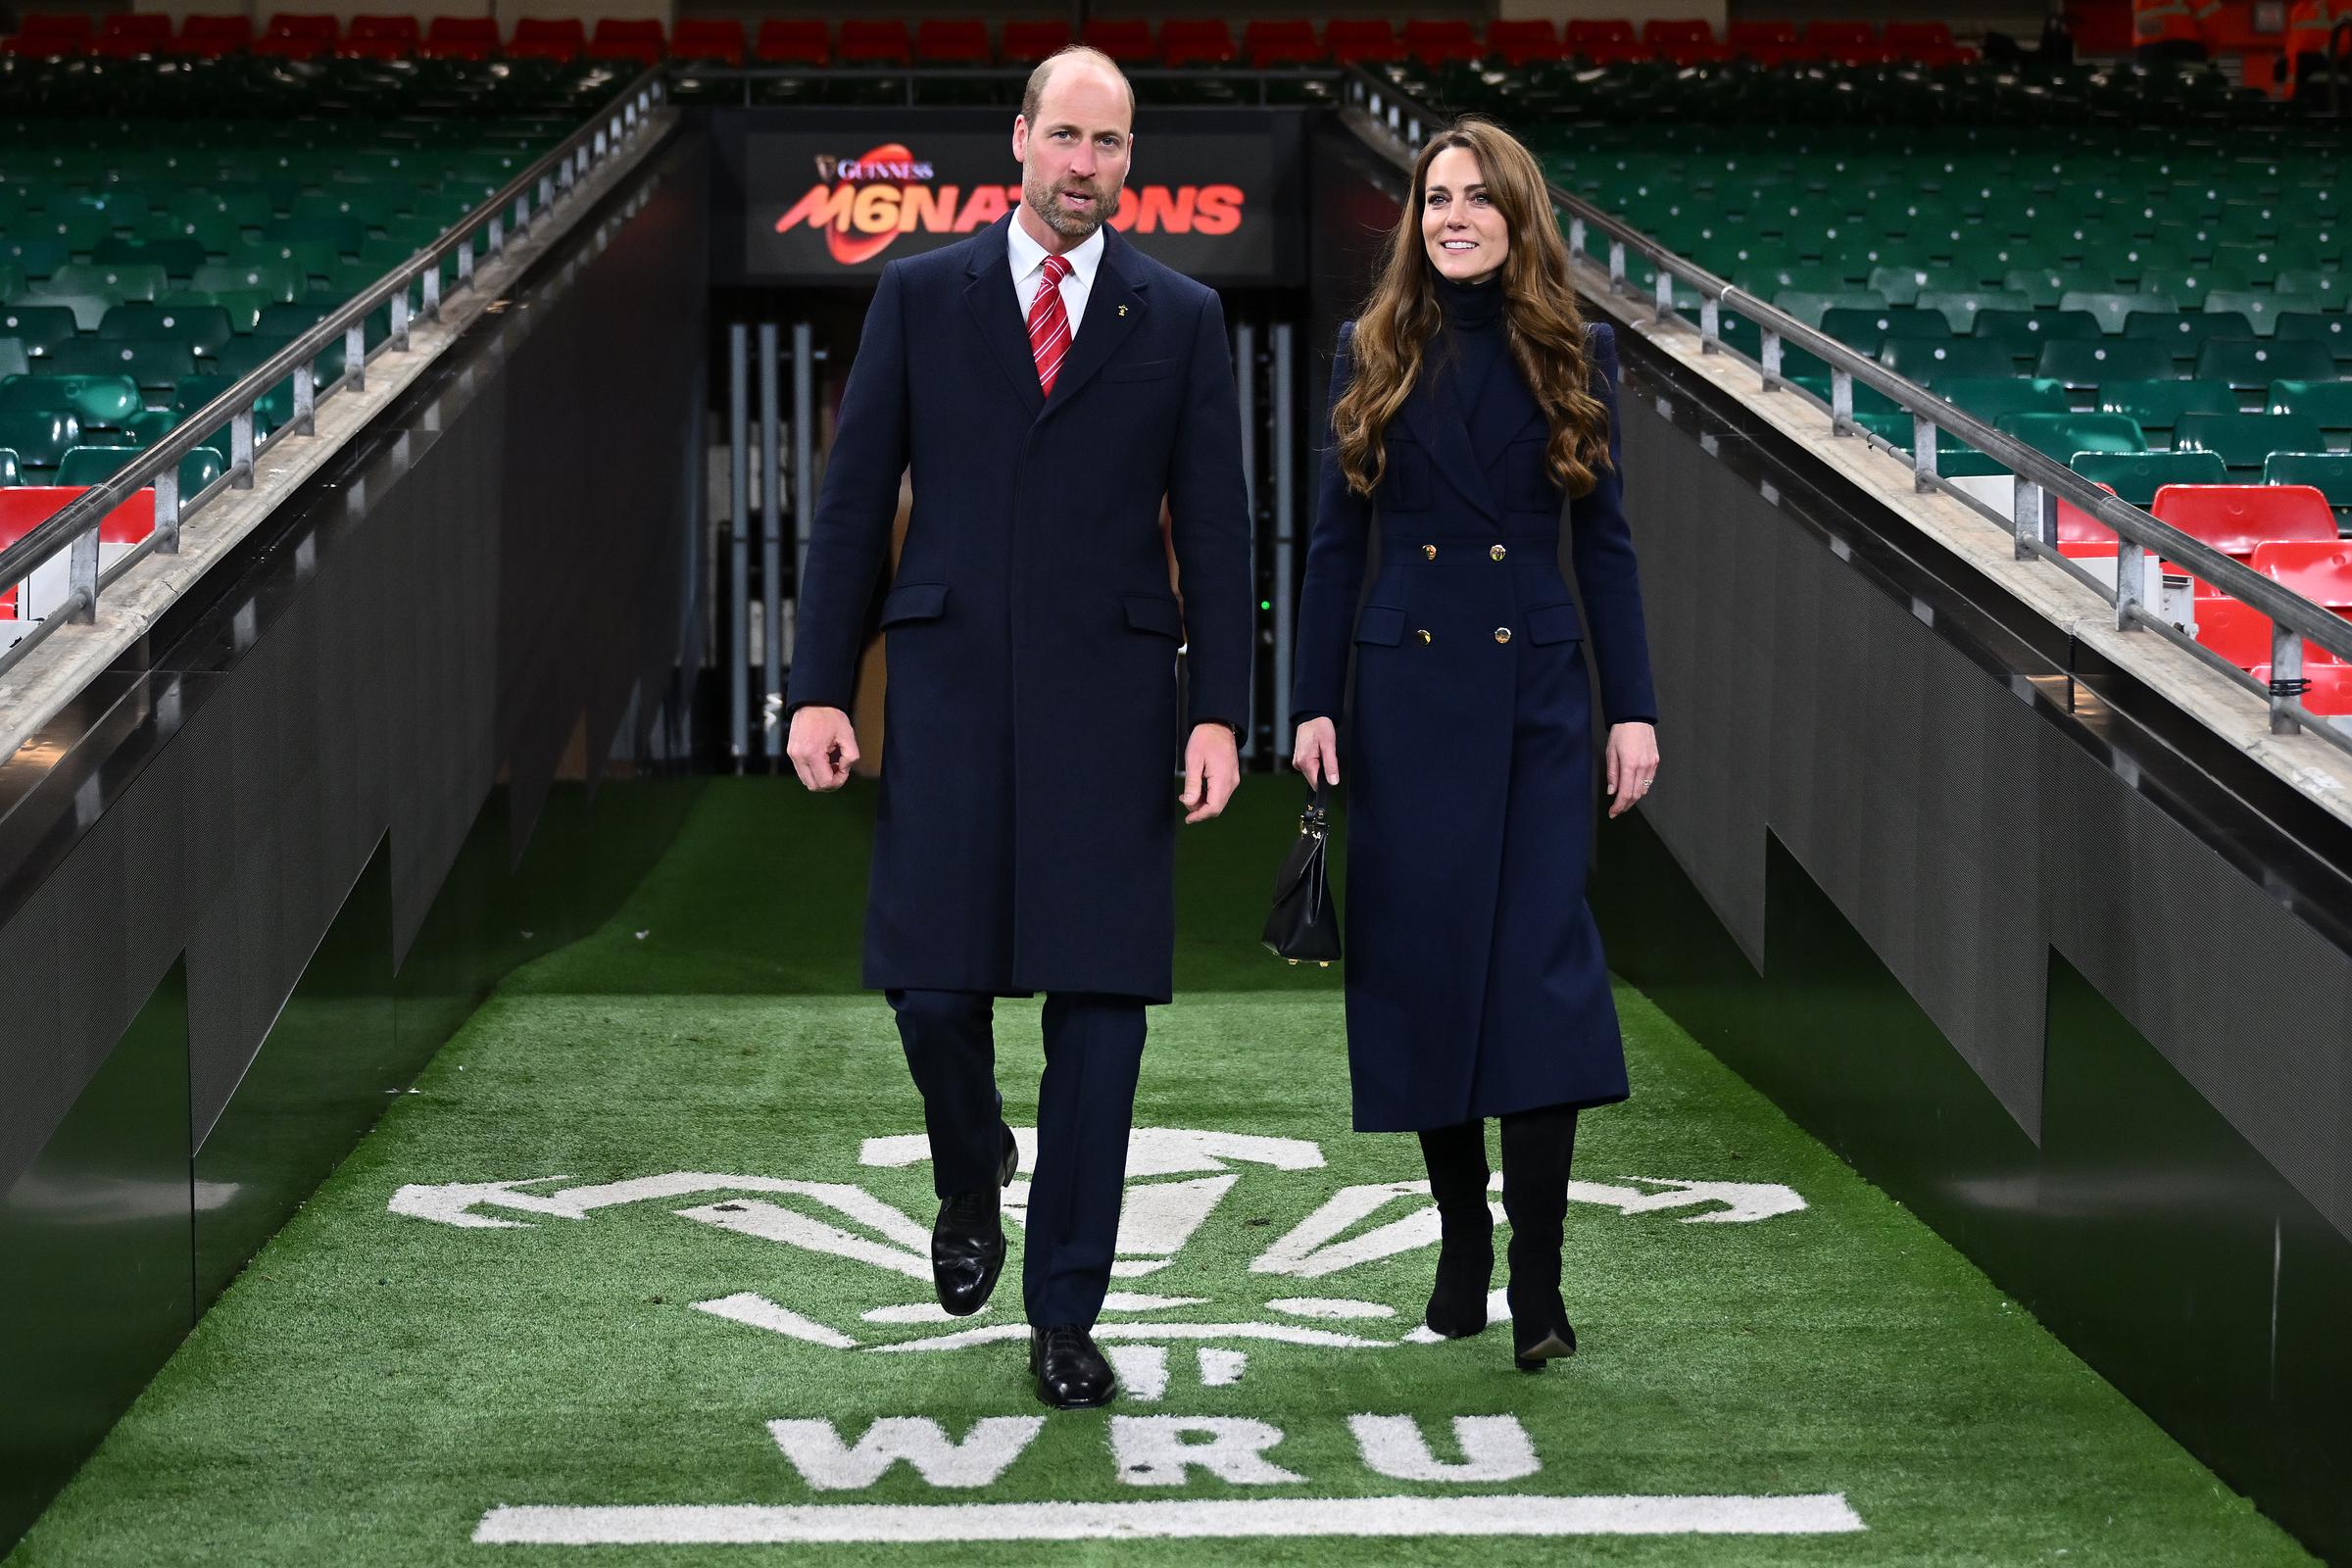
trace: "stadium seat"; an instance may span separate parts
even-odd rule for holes
[[[14,375],[0,380],[0,411],[32,412],[69,411],[83,427],[119,427],[142,409],[137,382],[128,375],[55,374]]]
[[[58,487],[41,474],[35,477],[39,482],[0,491],[0,542],[11,543],[24,536],[85,491],[86,486]],[[134,545],[146,539],[154,530],[154,493],[150,487],[133,493],[101,520],[100,541],[105,545]]]
[[[352,17],[347,25],[344,41],[378,40],[392,44],[403,52],[414,52],[422,40],[417,17],[410,14],[361,14]],[[518,23],[518,34],[523,24]]]
[[[1055,20],[1008,20],[1004,24],[1000,39],[1000,55],[1006,66],[1033,66],[1069,45],[1074,39],[1068,23]]]
[[[1889,337],[1927,337],[1947,340],[1951,335],[1948,320],[1941,313],[1903,306],[1889,305],[1876,308],[1834,307],[1824,311],[1819,324],[1821,329],[1863,354],[1877,356]]]
[[[2154,442],[2156,432],[2163,432],[2167,446],[2181,415],[2189,413],[2231,413],[2239,410],[2239,399],[2227,385],[2190,379],[2155,378],[2140,380],[2120,380],[2100,383],[2097,402],[2100,410],[2132,416]]]
[[[1251,20],[1246,24],[1242,44],[1243,55],[1254,69],[1280,69],[1319,65],[1328,62],[1328,52],[1317,37],[1311,21],[1298,19],[1290,20]]]
[[[2227,466],[2216,454],[2205,452],[2149,451],[2129,453],[2082,453],[2069,465],[2083,477],[2104,485],[2131,504],[2147,510],[2157,493],[2167,485],[2225,485],[2230,481]]]
[[[14,487],[23,484],[23,470],[14,449],[0,448],[0,487]]]
[[[1658,57],[1685,68],[1703,62],[1731,60],[1735,53],[1731,45],[1716,38],[1711,23],[1703,19],[1652,19],[1643,23],[1640,41]]]
[[[2330,446],[2339,449],[2352,445],[2352,381],[2280,379],[2270,384],[2267,395],[2267,413],[2303,416],[2312,419],[2328,438]]]
[[[212,248],[198,239],[163,237],[140,239],[113,236],[99,242],[90,252],[91,263],[109,266],[153,267],[161,268],[167,278],[186,278],[205,263]]]
[[[2352,714],[2352,664],[2317,662],[2311,657],[2317,650],[2307,643],[2304,677],[2310,684],[2299,700],[2310,712],[2326,716]],[[2267,662],[2254,666],[2249,672],[2253,678],[2267,685],[2271,677],[2271,665]]]
[[[2059,296],[2059,309],[2087,311],[2099,320],[2103,331],[2112,336],[2125,333],[2134,316],[2151,316],[2168,319],[2178,315],[2178,305],[2169,297],[2143,293],[2100,290],[2069,290]]]
[[[80,442],[80,425],[73,414],[60,410],[37,412],[0,410],[0,447],[14,451],[24,468],[54,469],[65,452]]]
[[[168,285],[168,276],[161,266],[87,262],[70,264],[55,270],[44,289],[44,293],[107,298],[113,302],[151,301]]]
[[[2352,524],[2352,452],[2328,452],[2325,453],[2274,453],[2266,461],[2262,475],[2264,483],[2306,485],[2320,490],[2339,516],[2339,531]]]
[[[2333,356],[2322,344],[2305,342],[2216,340],[2204,342],[2197,355],[2195,378],[2226,383],[2241,393],[2264,391],[2276,380],[2329,381],[2335,377]]]
[[[218,307],[192,307],[135,303],[118,306],[109,311],[99,329],[100,340],[136,339],[184,342],[199,358],[216,353],[234,334],[227,310]]]
[[[292,302],[309,292],[308,274],[290,262],[270,257],[206,264],[191,277],[191,289],[198,292],[232,292],[257,294],[271,302]],[[401,255],[404,260],[412,249],[403,245]]]
[[[2218,485],[2169,484],[2158,490],[2148,509],[2157,518],[2226,554],[2244,560],[2260,545],[2281,541],[2308,540],[2332,545],[2339,539],[2332,514],[2321,492],[2306,486],[2231,484]]]
[[[2175,429],[2175,449],[2211,451],[2220,455],[2230,469],[2259,471],[2273,452],[2315,452],[2328,450],[2325,436],[2316,422],[2304,416],[2254,413],[2231,414],[2182,414]]]
[[[2271,664],[2273,624],[2270,618],[2237,600],[2217,594],[2196,596],[2195,605],[2196,642],[2237,666],[2246,669]],[[2306,644],[2306,660],[2315,652],[2324,652]]]
[[[0,336],[17,340],[29,354],[40,355],[58,343],[71,340],[78,329],[75,312],[70,307],[39,304],[13,303],[0,309]]]
[[[173,413],[182,416],[200,410],[228,390],[237,377],[217,373],[201,373],[181,379],[173,389]],[[292,388],[290,380],[281,383],[258,401],[255,407],[257,436],[264,436],[292,419]]]
[[[913,63],[912,38],[905,23],[895,19],[864,19],[851,18],[842,23],[835,40],[835,53],[841,64],[869,69],[899,69]]]
[[[2041,349],[2049,342],[2068,340],[2096,341],[2103,336],[2096,318],[2087,313],[2015,308],[1979,309],[1973,320],[1972,335],[1990,338],[2001,343],[2015,360],[2028,364],[2037,364]]]
[[[164,13],[114,13],[103,17],[95,43],[95,53],[112,58],[122,59],[169,53],[172,40],[172,18]]]
[[[2226,312],[2191,312],[2169,316],[2136,313],[2127,319],[2123,336],[2128,340],[2162,343],[2176,360],[2194,362],[2207,342],[2218,340],[2252,340],[2252,329],[2241,314]]]
[[[1997,427],[2062,464],[2074,464],[2078,454],[2140,453],[2147,450],[2146,440],[2136,423],[2124,415],[2069,412],[2063,413],[2010,413],[1994,421]]]
[[[1391,23],[1386,18],[1334,18],[1325,23],[1324,43],[1332,58],[1343,65],[1394,63],[1405,59],[1404,45],[1396,35]]]
[[[2138,382],[2162,379],[2173,373],[2172,357],[2163,344],[2105,338],[2093,340],[2058,340],[2044,344],[2034,368],[2036,375],[2057,379],[2071,390],[2095,392],[2109,382]]]
[[[2339,312],[2352,305],[2352,279],[2339,271],[2315,269],[2282,270],[2274,286],[2280,317],[2291,313]]]
[[[1160,24],[1160,62],[1171,68],[1193,66],[1215,67],[1230,66],[1240,57],[1240,51],[1229,25],[1222,18],[1171,18]]]
[[[183,17],[175,48],[177,53],[201,57],[216,57],[250,47],[254,37],[251,18],[242,14],[197,14]]]
[[[2296,312],[2281,315],[2275,339],[2281,342],[2310,341],[2326,344],[2339,366],[2352,365],[2352,316]]]
[[[2338,540],[2299,540],[2265,543],[2254,549],[2247,564],[2305,598],[2339,614],[2352,615],[2352,545]]]
[[[1159,51],[1151,21],[1141,18],[1098,19],[1088,20],[1080,30],[1081,42],[1105,54],[1123,66],[1153,66],[1159,64]]]
[[[1954,377],[1938,381],[1936,393],[1979,419],[1997,424],[2004,415],[2031,413],[2064,414],[2072,411],[2066,390],[2057,380],[2038,377],[1999,376],[1995,377]]]
[[[1894,372],[1932,388],[1950,378],[1990,378],[2012,373],[2013,362],[2004,347],[1990,340],[1972,338],[1941,340],[1922,338],[1888,338],[1878,356]]]
[[[1465,19],[1407,19],[1402,25],[1400,42],[1407,55],[1433,70],[1458,63],[1476,63],[1484,57],[1485,50],[1472,24]]]
[[[80,446],[69,450],[62,458],[54,483],[60,487],[85,487],[104,483],[139,455],[140,448]],[[180,494],[184,497],[193,495],[219,478],[226,466],[221,454],[207,447],[198,447],[181,460],[178,471]]]
[[[1566,50],[1554,23],[1544,18],[1494,21],[1488,24],[1486,41],[1489,54],[1514,70],[1522,70],[1531,65],[1554,62],[1564,58]]]
[[[512,37],[508,40],[505,52],[512,59],[539,59],[567,62],[577,59],[588,48],[585,24],[577,18],[525,17],[516,20]]]
[[[2031,309],[2029,296],[1997,290],[1971,288],[1922,288],[1915,302],[1920,309],[1939,312],[1945,316],[1954,334],[1964,336],[1973,333],[1977,314],[1984,310],[2027,311]]]
[[[434,16],[430,21],[424,38],[417,51],[420,56],[431,59],[480,61],[488,60],[498,52],[500,45],[498,23],[491,17]]]
[[[142,388],[165,388],[196,370],[195,353],[185,344],[178,341],[78,338],[54,347],[44,361],[51,373],[102,376],[128,374]]]
[[[680,18],[672,27],[671,46],[673,56],[681,61],[715,63],[739,67],[745,58],[746,44],[743,23],[727,18]]]
[[[667,40],[663,23],[659,19],[604,17],[598,20],[590,39],[588,54],[591,59],[631,62],[648,67],[661,64],[667,56]]]
[[[831,63],[832,54],[828,26],[822,20],[770,18],[761,22],[756,36],[754,55],[759,64],[776,66],[799,65],[821,67]]]

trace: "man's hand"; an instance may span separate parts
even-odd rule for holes
[[[1179,802],[1187,810],[1185,821],[1189,824],[1219,815],[1240,783],[1238,750],[1233,730],[1221,722],[1206,722],[1196,725],[1187,744],[1185,762],[1185,787]]]
[[[1304,720],[1297,728],[1292,765],[1305,777],[1309,785],[1318,787],[1326,778],[1335,787],[1339,781],[1338,753],[1335,722],[1327,716]]]
[[[809,789],[822,792],[841,788],[859,757],[853,724],[845,710],[836,708],[808,706],[793,712],[786,751],[802,782]]]

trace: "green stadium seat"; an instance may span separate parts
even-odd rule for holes
[[[2352,520],[2352,452],[2299,453],[2275,452],[2264,464],[2263,482],[2271,484],[2300,484],[2319,489],[2338,515],[2339,529]]]
[[[210,293],[200,294],[181,292],[166,295],[155,302],[157,306],[206,310],[218,309],[227,317],[232,335],[254,331],[266,303],[260,295],[240,293]]]
[[[1975,318],[1972,335],[1999,341],[2015,360],[2029,364],[2037,362],[2041,348],[2048,342],[2064,340],[2096,341],[2104,336],[2095,317],[2086,312],[2041,311],[1999,308],[1980,310]]]
[[[32,362],[23,342],[15,337],[0,337],[0,377],[5,377],[31,373]]]
[[[0,303],[5,303],[27,289],[28,281],[22,269],[13,264],[0,264]]]
[[[88,295],[60,293],[44,287],[27,293],[8,308],[11,313],[28,309],[52,309],[67,312],[74,321],[76,333],[94,333],[103,319],[106,311],[122,301],[111,296]]]
[[[2195,378],[2223,382],[2242,392],[2264,390],[2275,380],[2326,381],[2335,378],[2333,355],[2323,344],[2304,342],[2212,340],[2201,346],[2196,363]]]
[[[2086,479],[2108,486],[2125,502],[2145,509],[2151,504],[2158,489],[2169,484],[2219,484],[2230,482],[2228,468],[2219,456],[2209,452],[2157,451],[2123,453],[2085,451],[2072,460],[2070,466]]]
[[[1883,266],[1873,267],[1867,275],[1867,286],[1882,296],[1890,306],[1913,307],[1921,290],[1928,285],[1929,273],[1927,269],[1913,266]]]
[[[2274,452],[2318,452],[2328,450],[2328,444],[2317,422],[2305,416],[2263,413],[2182,414],[2175,432],[2175,450],[2216,452],[2232,470],[2260,470]]]
[[[1882,362],[1898,374],[1932,388],[1950,378],[1993,378],[2013,373],[2014,363],[2002,345],[1989,340],[1964,337],[1947,340],[1891,338],[1885,343],[1879,356]]]
[[[2254,336],[2263,339],[2274,337],[2280,312],[2289,302],[2267,292],[2214,290],[2204,297],[2204,310],[2210,314],[2235,314],[2246,319]]]
[[[139,455],[141,447],[113,447],[79,446],[69,449],[62,457],[54,483],[60,486],[88,486],[104,483]],[[184,500],[220,478],[226,466],[221,454],[208,447],[198,447],[181,459],[178,471],[180,492]]]
[[[1863,414],[1909,416],[1908,412],[1890,397],[1861,381],[1852,386],[1852,406],[1857,416]],[[1787,378],[1793,384],[1803,387],[1825,402],[1831,401],[1833,390],[1832,379],[1826,368],[1822,371],[1791,374]]]
[[[196,412],[225,392],[234,384],[234,378],[221,374],[199,374],[182,379],[174,389],[174,410],[181,415]],[[293,412],[291,379],[267,392],[256,406],[257,436],[263,436],[291,420]]]
[[[1772,303],[1779,309],[1811,326],[1820,327],[1828,311],[1835,309],[1857,310],[1878,310],[1884,303],[1876,294],[1862,290],[1826,292],[1789,288],[1781,290],[1772,296]]]
[[[2014,413],[2002,416],[1994,424],[2061,464],[2072,463],[2079,453],[2134,453],[2147,451],[2146,439],[2135,421],[2122,415],[2069,412],[2065,413]]]
[[[166,288],[168,281],[164,268],[150,264],[106,264],[74,262],[58,269],[48,280],[44,292],[53,295],[86,295],[104,298],[116,303],[127,301],[151,301]]]
[[[369,237],[367,221],[341,213],[318,213],[291,218],[270,225],[269,243],[320,244],[329,246],[340,256],[357,256]]]
[[[187,277],[208,260],[207,247],[202,241],[190,238],[138,240],[117,237],[100,242],[91,253],[91,264],[114,268],[154,266],[161,269],[167,277]]]
[[[2073,391],[2096,391],[2110,381],[2142,381],[2160,379],[2175,371],[2171,356],[2164,344],[2103,338],[2092,340],[2060,340],[2044,344],[2035,365],[2035,374],[2056,379]]]
[[[2278,379],[2269,385],[2266,412],[2311,417],[2329,438],[2329,446],[2339,448],[2352,444],[2352,381],[2336,380]]]
[[[2216,291],[2243,294],[2253,291],[2255,281],[2242,272],[2216,268],[2189,267],[2176,270],[2148,270],[2142,274],[2139,284],[2141,291],[2168,295],[2177,301],[2200,303]]]
[[[2326,344],[2338,365],[2352,364],[2352,318],[2342,315],[2325,315],[2305,313],[2287,313],[2280,317],[2275,338],[2283,342],[2310,341]]]
[[[1951,334],[1947,320],[1940,313],[1891,305],[1877,309],[1835,308],[1825,311],[1820,328],[1864,354],[1875,356],[1888,336],[1948,338]]]
[[[2099,411],[2128,415],[2137,420],[2154,445],[2160,431],[2167,446],[2181,415],[2189,413],[2232,413],[2241,409],[2238,395],[2224,383],[2166,377],[2141,380],[2120,380],[2102,383],[2097,390]]]
[[[262,257],[251,261],[237,260],[210,263],[196,271],[189,285],[196,292],[238,292],[259,294],[275,303],[299,298],[308,290],[307,276],[290,261]]]
[[[172,341],[78,338],[54,347],[45,358],[46,373],[95,375],[129,375],[143,388],[169,388],[181,377],[195,372],[196,365],[192,350],[184,344]]]
[[[2352,303],[2352,275],[2337,271],[2313,270],[2284,271],[2278,276],[2275,291],[2279,311],[2342,312]]]
[[[42,374],[10,376],[0,380],[0,410],[24,412],[69,410],[84,427],[118,427],[143,408],[135,380],[128,375]]]
[[[0,488],[20,486],[24,482],[18,455],[13,449],[0,448]]]
[[[2135,315],[2127,321],[2124,337],[2129,341],[2162,342],[2175,360],[2194,363],[2204,344],[2214,340],[2252,341],[2252,326],[2241,314],[2230,312],[2186,312],[2170,317]]]
[[[2142,292],[2124,292],[2070,290],[2060,296],[2059,308],[2068,311],[2087,311],[2099,320],[2103,332],[2112,336],[2125,332],[2131,318],[2135,316],[2171,317],[2178,314],[2178,306],[2170,297]]]
[[[2031,308],[2036,310],[2058,310],[2068,292],[2084,291],[2085,277],[2082,269],[2012,268],[2002,273],[2001,284],[2005,290],[2026,295]],[[2095,291],[2112,292],[2112,279],[2094,278],[2088,279]]]
[[[13,303],[0,309],[0,336],[17,339],[30,355],[41,355],[54,345],[74,338],[77,329],[75,313],[70,308],[50,305]]]
[[[64,411],[32,412],[0,410],[0,447],[15,451],[24,468],[54,469],[66,450],[80,443],[80,426],[73,414]]]
[[[1915,301],[1920,309],[1938,311],[1946,317],[1955,335],[1968,335],[1973,331],[1976,316],[1983,309],[2025,311],[2032,309],[2029,295],[1998,290],[1973,289],[1923,289]]]
[[[23,230],[28,238],[43,239],[63,246],[69,253],[86,254],[98,243],[113,234],[115,225],[108,215],[92,210],[59,212],[45,209],[28,222]]]
[[[1954,377],[1938,381],[1936,393],[1981,420],[1997,424],[2004,415],[2030,413],[2071,413],[2071,403],[2065,387],[2053,378],[2014,376],[1990,377]]]
[[[135,303],[114,307],[101,324],[99,335],[102,340],[136,339],[184,343],[200,358],[218,352],[234,334],[227,311],[217,307],[192,307]]]
[[[334,278],[345,266],[345,256],[330,241],[284,239],[273,236],[268,240],[240,247],[231,260],[240,263],[270,261],[285,266],[312,287],[319,281]],[[269,298],[265,291],[255,291],[258,297]]]
[[[39,280],[49,278],[57,269],[71,263],[72,249],[61,240],[21,233],[0,234],[0,258],[19,268],[28,279]]]

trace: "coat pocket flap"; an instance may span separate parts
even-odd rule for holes
[[[936,618],[943,613],[949,586],[943,583],[907,583],[895,585],[885,596],[879,625],[886,627],[902,622]]]
[[[1405,611],[1396,607],[1367,606],[1362,609],[1358,619],[1355,637],[1355,642],[1381,645],[1395,645],[1400,642],[1404,633]]]
[[[1133,595],[1123,597],[1127,622],[1131,627],[1182,640],[1183,628],[1180,608],[1173,599],[1158,596]]]
[[[1536,608],[1528,612],[1528,637],[1532,643],[1544,644],[1575,640],[1581,637],[1581,625],[1575,606],[1570,603]]]

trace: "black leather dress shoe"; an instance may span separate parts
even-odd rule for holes
[[[1005,1261],[1005,1241],[1002,1222],[1000,1190],[992,1189],[953,1196],[942,1202],[932,1234],[931,1255],[936,1295],[943,1308],[953,1316],[971,1316],[988,1302]],[[1008,1128],[1003,1128],[1004,1152],[1000,1167],[1000,1188],[1008,1184],[1017,1165],[1017,1150]]]
[[[1030,1363],[1040,1400],[1053,1407],[1066,1409],[1098,1407],[1109,1403],[1117,1394],[1117,1379],[1086,1330],[1073,1325],[1032,1329]]]

